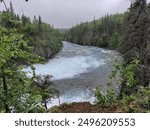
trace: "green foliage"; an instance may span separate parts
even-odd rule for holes
[[[102,93],[100,89],[100,87],[96,87],[95,95],[96,99],[95,103],[99,105],[100,106],[104,107],[105,105],[105,97]]]
[[[111,75],[110,78],[115,78],[117,75],[118,72],[121,82],[122,83],[126,86],[130,88],[131,88],[137,85],[137,80],[135,78],[135,73],[134,73],[137,68],[139,65],[140,61],[136,59],[134,59],[131,63],[125,66],[123,66],[117,63],[114,65],[115,69],[116,70],[113,70]]]
[[[62,45],[62,38],[58,30],[55,29],[51,26],[50,25],[43,22],[42,21],[40,15],[38,20],[35,18],[32,23],[30,20],[26,20],[25,24],[26,25],[22,26],[22,30],[25,34],[25,37],[30,39],[31,43],[28,43],[35,48],[33,52],[37,54],[46,58],[47,59],[51,57],[51,56],[55,54],[61,49]]]
[[[115,32],[110,39],[109,43],[109,47],[112,48],[116,48],[120,47],[123,41],[122,35],[117,32]]]
[[[139,60],[133,60],[131,63],[124,67],[122,73],[121,71],[122,77],[122,82],[125,82],[125,85],[130,88],[136,86],[137,82],[137,80],[135,78],[135,74],[134,73],[139,64]]]
[[[115,99],[113,90],[108,86],[107,85],[106,95],[102,94],[100,87],[96,87],[95,94],[96,99],[95,103],[101,107],[105,107],[112,106],[114,103]]]
[[[131,112],[129,113],[138,112],[150,112],[150,86],[148,87],[141,87],[141,86],[136,83],[138,83],[136,79],[135,80],[135,76],[134,72],[139,65],[139,60],[134,59],[129,65],[123,66],[119,64],[115,64],[115,68],[112,72],[107,83],[107,88],[106,95],[102,94],[100,87],[97,87],[95,93],[96,100],[96,104],[100,106],[101,107],[111,107],[112,105],[120,107],[121,111],[126,112]],[[117,85],[121,85],[121,89],[120,94],[118,99],[115,99],[114,96],[114,92],[109,88],[113,88],[113,84],[112,83],[113,79],[116,79],[119,75],[119,79],[116,81],[120,80],[120,83],[122,83]]]
[[[51,85],[52,87],[51,76],[49,75],[44,76],[40,77],[42,76],[36,76],[35,81],[35,83],[38,88],[40,92],[42,105],[44,106],[47,111],[47,107],[48,99],[52,98],[52,90],[53,92]]]
[[[122,66],[122,65],[116,63],[114,66],[115,67],[110,76],[107,82],[107,86],[106,95],[103,95],[101,92],[100,88],[96,88],[95,95],[96,99],[96,103],[102,107],[106,107],[111,106],[115,103],[115,94],[112,88],[114,88],[113,83],[114,80],[116,82],[118,86],[122,85],[121,89],[120,94],[123,98],[122,98],[121,102],[124,102],[124,104],[126,107],[125,103],[131,100],[131,101],[136,99],[135,96],[131,95],[135,92],[135,90],[137,83],[136,79],[135,78],[134,72],[137,67],[138,67],[139,63],[139,61],[137,60],[133,60],[131,63],[126,66]],[[124,95],[126,96],[123,96]],[[128,95],[130,96],[127,96]]]
[[[22,72],[22,68],[21,64],[18,64],[19,61],[23,61],[27,64],[30,65],[34,63],[39,63],[41,59],[40,57],[35,55],[31,53],[31,48],[27,45],[27,41],[23,40],[23,35],[16,33],[18,32],[14,29],[10,29],[8,30],[0,26],[0,96],[0,103],[1,101],[0,107],[0,111],[7,112],[15,111],[16,112],[25,112],[34,105],[35,106],[41,102],[42,101],[38,100],[40,94],[39,91],[34,83],[32,79],[27,78],[24,72]]]
[[[124,95],[122,100],[121,101],[122,106],[122,110],[126,112],[139,112],[137,113],[141,112],[139,113],[144,112],[150,112],[150,88],[148,87],[140,87],[137,93],[134,93],[129,96],[125,95]]]
[[[18,33],[24,34],[24,38],[29,40],[31,41],[27,44],[34,48],[32,52],[47,59],[54,55],[55,54],[61,49],[62,45],[62,39],[61,35],[57,29],[55,29],[51,26],[50,25],[43,22],[40,16],[39,15],[39,19],[36,19],[36,16],[35,19],[33,21],[28,17],[25,16],[25,15],[19,16],[12,11],[12,3],[11,6],[7,11],[0,12],[0,25],[5,28],[10,29],[11,29],[15,28]]]
[[[118,14],[114,15],[107,15],[101,18],[102,19],[95,20],[91,22],[82,23],[73,27],[67,32],[65,34],[65,40],[79,44],[84,45],[91,45],[101,47],[108,47],[114,49],[120,47],[120,46],[122,43],[122,39],[124,31],[124,21],[123,23],[124,18],[124,14]]]
[[[32,64],[37,63],[41,63],[45,59],[40,57],[41,56],[48,58],[58,52],[62,46],[61,40],[62,40],[60,35],[58,31],[49,25],[42,22],[40,15],[38,21],[35,17],[31,22],[30,18],[23,15],[21,18],[18,15],[14,14],[12,3],[10,3],[10,9],[7,7],[6,11],[0,12],[0,112],[45,112],[47,108],[46,104],[48,98],[51,98],[50,90],[49,87],[51,84],[50,78],[48,76],[43,79],[39,77],[37,78]],[[30,80],[22,70],[25,65],[30,65],[33,71],[33,76]],[[1,0],[4,4],[6,3]],[[35,55],[38,54],[39,56]],[[39,80],[39,82],[36,81]]]
[[[113,89],[109,87],[107,87],[106,94],[105,98],[106,96],[105,103],[106,101],[106,106],[110,106],[114,105],[115,99],[115,94]]]
[[[146,0],[136,0],[134,1],[133,1],[126,16],[125,21],[126,25],[124,38],[123,39],[123,43],[121,47],[120,46],[120,51],[123,55],[124,61],[125,59],[125,64],[129,64],[133,59],[134,58],[138,58],[139,62],[140,60],[140,64],[139,66],[136,70],[136,79],[138,79],[138,82],[143,86],[148,86],[150,77],[150,57],[149,53],[150,37],[150,10],[149,6],[150,7]]]
[[[29,113],[40,113],[38,112],[42,113],[47,111],[46,110],[45,106],[44,106],[41,104],[42,100],[42,96],[40,95],[34,95],[36,96],[32,96],[32,99],[31,97],[29,101],[31,102],[27,104],[33,104],[31,105],[28,107],[27,106],[26,112]],[[39,92],[40,92],[40,91],[39,90]]]
[[[135,77],[135,71],[138,67],[140,62],[139,61],[139,60],[134,59],[131,63],[125,66],[123,66],[119,64],[115,64],[115,69],[116,70],[112,71],[112,76],[115,77],[116,77],[118,74],[121,85],[120,96],[122,96],[124,94],[129,95],[136,91],[138,82],[137,81]]]

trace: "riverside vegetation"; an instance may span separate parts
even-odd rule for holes
[[[131,5],[129,9],[126,13],[122,14],[111,15],[107,15],[98,20],[95,20],[91,22],[82,23],[72,28],[64,35],[66,40],[77,43],[83,45],[89,45],[108,48],[115,49],[119,51],[123,55],[124,61],[122,67],[117,66],[116,70],[119,70],[121,73],[120,77],[121,81],[120,94],[116,100],[112,99],[113,91],[109,90],[106,95],[102,95],[98,87],[95,94],[96,98],[96,103],[102,107],[106,107],[111,106],[115,104],[115,106],[121,103],[119,106],[125,112],[149,112],[150,110],[150,51],[150,4],[148,4],[146,0],[135,0]],[[116,76],[116,71],[112,71],[112,75],[109,80],[111,79]],[[108,88],[112,88],[109,81]],[[115,100],[118,103],[114,103]]]
[[[38,63],[44,63],[45,60],[51,57],[55,54],[61,49],[62,45],[62,38],[58,30],[54,29],[51,25],[42,22],[40,15],[38,19],[36,17],[32,20],[24,15],[20,16],[14,13],[13,7],[11,2],[9,9],[4,0],[0,0],[5,4],[6,10],[1,12],[0,13],[0,112],[45,112],[47,108],[46,104],[47,100],[51,97],[51,93],[50,88],[51,84],[49,75],[44,78],[40,79],[34,72],[34,68],[31,64]],[[29,79],[26,75],[22,70],[25,65],[30,65],[33,71],[33,77]]]
[[[58,52],[61,49],[62,45],[62,38],[58,30],[53,28],[53,26],[49,24],[44,23],[42,20],[41,16],[38,16],[38,19],[35,15],[32,21],[29,17],[27,17],[23,14],[22,16],[18,16],[20,15],[14,13],[12,2],[10,2],[10,6],[9,9],[6,5],[6,10],[1,12],[0,13],[0,25],[5,28],[8,29],[16,29],[17,32],[25,35],[22,37],[28,39],[28,45],[34,48],[32,52],[47,59],[48,59]]]
[[[106,95],[102,95],[100,85],[95,92],[96,101],[94,106],[89,103],[80,103],[64,104],[50,109],[49,112],[150,112],[150,56],[150,5],[144,0],[135,0],[127,12],[123,14],[107,15],[98,20],[95,20],[91,22],[82,23],[72,28],[64,33],[64,39],[68,41],[77,43],[83,45],[95,46],[114,49],[118,50],[123,55],[124,61],[123,65],[115,64],[115,68],[108,80]],[[62,45],[61,42],[62,39],[58,31],[51,26],[42,22],[41,17],[37,19],[35,16],[32,22],[29,18],[23,15],[20,19],[19,15],[14,14],[12,4],[10,4],[10,9],[6,7],[6,11],[0,13],[0,86],[0,112],[46,112],[47,107],[46,105],[47,99],[51,98],[52,94],[50,77],[46,75],[44,79],[42,79],[35,74],[33,63],[42,63],[44,59],[38,56],[42,56],[48,58],[59,51]],[[121,82],[120,87],[120,94],[114,97],[113,87],[111,82],[118,74]],[[33,77],[29,79],[24,72],[21,71],[24,64],[30,65],[33,71]],[[0,1],[4,3],[4,0]]]

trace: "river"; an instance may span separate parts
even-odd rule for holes
[[[36,71],[35,69],[36,74],[44,75],[48,74],[53,76],[52,80],[56,89],[60,90],[60,103],[82,102],[89,102],[93,103],[95,99],[94,96],[94,90],[96,86],[101,85],[102,92],[105,93],[106,88],[106,84],[108,77],[111,73],[113,64],[117,61],[117,62],[122,60],[121,59],[120,55],[116,51],[103,49],[96,47],[86,46],[82,46],[64,41],[62,50],[52,59],[50,60],[44,65],[39,64],[35,65]],[[48,106],[49,107],[56,105],[60,105],[59,104],[58,98],[54,98],[49,101]],[[118,85],[114,85],[114,90],[115,90],[117,94],[119,90]],[[26,71],[30,71],[29,67]]]

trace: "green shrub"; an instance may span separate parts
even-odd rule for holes
[[[113,90],[109,87],[107,86],[106,94],[104,94],[106,95],[102,94],[100,87],[96,87],[95,96],[96,98],[95,103],[101,107],[105,107],[112,106],[114,104],[115,100],[114,96],[115,98]]]
[[[105,97],[102,93],[100,89],[100,87],[96,87],[95,96],[96,98],[95,103],[98,104],[98,105],[103,107],[104,105],[105,107]]]
[[[150,88],[148,87],[140,87],[137,93],[133,93],[132,95],[128,96],[129,95],[124,95],[121,101],[122,106],[122,110],[126,112],[150,112]]]

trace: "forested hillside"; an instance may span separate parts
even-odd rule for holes
[[[33,20],[23,14],[22,16],[15,14],[12,3],[9,6],[5,4],[5,0],[0,0],[0,4],[4,4],[5,10],[0,12],[0,112],[4,112],[8,113],[13,112],[85,112],[150,112],[150,4],[148,4],[146,0],[136,0],[131,2],[131,5],[127,12],[123,14],[108,15],[108,14],[97,20],[95,19],[91,22],[82,23],[77,25],[69,30],[60,29],[60,30],[55,29],[50,25],[43,22],[41,17],[34,16]],[[34,64],[39,64],[43,63],[43,59],[48,59],[58,52],[62,46],[62,39],[61,32],[64,36],[64,40],[82,45],[91,46],[95,46],[110,49],[114,49],[120,52],[124,60],[122,64],[115,63],[114,68],[108,78],[103,81],[107,84],[95,86],[94,90],[90,88],[91,84],[88,80],[91,76],[93,78],[92,83],[94,78],[100,80],[101,77],[97,76],[92,76],[92,73],[96,73],[96,68],[89,73],[83,73],[88,75],[88,79],[84,79],[85,75],[79,80],[74,80],[78,90],[78,86],[77,82],[83,82],[80,80],[86,80],[86,84],[82,89],[92,90],[94,93],[92,98],[95,97],[94,105],[88,102],[83,102],[67,104],[60,104],[60,92],[53,87],[54,83],[52,83],[50,75],[42,75],[42,77],[36,74],[35,68]],[[79,67],[84,63],[84,66],[89,66],[88,62],[95,62],[94,60],[102,62],[100,55],[97,54],[98,58],[92,57],[93,53],[89,53],[87,60],[84,60],[87,51],[83,49],[74,48],[75,54],[76,54],[83,50],[84,55],[78,56],[71,52],[68,57],[63,57],[63,54],[59,55],[58,60],[56,60],[57,64],[52,64],[51,68],[56,70],[57,72],[62,71],[57,68],[62,67],[63,73],[58,73],[59,77],[69,71],[75,71],[76,67],[80,71]],[[54,95],[58,95],[59,105],[58,107],[54,107],[50,109],[46,106]],[[26,65],[30,66],[31,70],[31,77],[29,78],[26,72],[23,71]],[[113,84],[116,81],[118,89],[118,93],[116,95]],[[62,82],[63,87],[60,88],[64,90],[68,96],[69,91],[65,91],[66,84]],[[69,64],[74,65],[77,61],[79,66],[75,67],[69,67]],[[68,53],[66,50],[72,51],[72,47],[68,46],[64,53]],[[75,88],[71,80],[71,83],[67,82],[70,90],[70,84]],[[89,91],[85,91],[80,95],[88,94]],[[111,69],[106,67],[104,69],[100,66],[102,70]],[[79,91],[74,91],[77,97]],[[105,93],[101,92],[104,87],[105,89]],[[70,54],[73,55],[73,61],[71,59]],[[81,63],[82,57],[85,62]],[[109,53],[112,57],[116,55]],[[103,78],[105,72],[101,73]],[[65,64],[61,64],[63,60]],[[93,70],[91,66],[89,70]],[[93,54],[96,54],[95,49]],[[47,70],[49,71],[49,65]],[[78,76],[81,73],[77,73]],[[92,60],[88,59],[92,58]]]
[[[118,102],[114,106],[116,111],[118,107],[125,110],[122,111],[131,112],[149,112],[150,108],[150,91],[149,87],[150,83],[150,4],[145,0],[136,0],[133,2],[132,0],[129,10],[125,14],[115,15],[110,15],[112,16],[107,15],[98,20],[95,20],[91,22],[81,23],[81,24],[71,28],[65,36],[65,39],[71,42],[74,42],[83,45],[91,45],[108,48],[117,49],[122,55],[124,59],[124,62],[122,66],[116,65],[116,69],[120,71],[121,75],[119,76],[121,79],[120,93],[119,100],[115,100]],[[103,96],[99,89],[96,92],[96,101],[99,106],[104,107],[111,107],[113,103],[107,102],[113,99],[109,90],[107,95]],[[116,71],[113,71],[111,79],[116,76]],[[78,104],[86,108],[85,104]],[[111,83],[108,83],[109,88]],[[62,107],[67,107],[66,105]],[[107,108],[107,112],[109,111]],[[60,109],[63,110],[63,108]]]
[[[123,19],[124,19],[125,14],[108,15],[108,14],[103,17],[97,20],[95,20],[91,22],[82,23],[71,28],[65,35],[65,40],[79,44],[84,45],[95,46],[109,48],[115,48],[119,47],[122,42],[122,38],[124,33],[124,24],[125,24]]]
[[[36,15],[32,21],[28,16],[27,18],[24,14],[21,16],[15,14],[12,3],[10,3],[10,8],[6,7],[6,10],[1,12],[0,13],[0,25],[5,28],[9,29],[13,29],[14,28],[20,33],[24,34],[24,38],[28,39],[29,41],[28,45],[29,44],[32,48],[33,46],[33,53],[37,54],[46,58],[47,59],[54,55],[55,54],[61,49],[62,45],[61,41],[62,41],[61,35],[58,30],[54,29],[50,24],[47,24],[43,22],[41,17],[39,15],[36,19]]]
[[[133,59],[137,59],[140,61],[140,65],[136,71],[136,76],[139,83],[145,86],[149,85],[150,79],[150,51],[149,53],[150,47],[150,4],[146,4],[146,0],[137,0],[131,4],[131,6],[127,12],[123,14],[109,15],[111,16],[107,15],[106,16],[99,19],[100,20],[95,20],[91,22],[82,23],[71,28],[65,35],[65,40],[79,44],[84,45],[89,45],[103,47],[108,48],[117,49],[122,53],[125,60],[126,64],[129,64]]]

